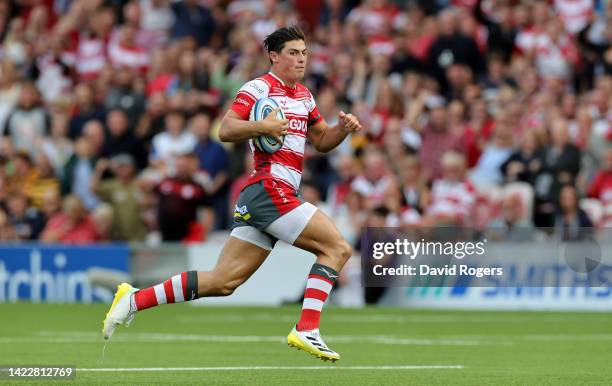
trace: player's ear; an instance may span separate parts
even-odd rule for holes
[[[272,64],[277,63],[278,61],[278,53],[274,51],[271,51],[269,54],[270,62],[271,60]]]

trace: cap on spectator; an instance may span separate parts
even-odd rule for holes
[[[129,154],[125,153],[121,153],[112,157],[110,161],[113,166],[123,166],[125,165],[130,166],[134,166],[135,164],[134,158]]]

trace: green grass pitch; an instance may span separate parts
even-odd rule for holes
[[[169,305],[142,312],[128,329],[120,327],[106,349],[105,359],[101,360],[103,343],[100,333],[102,319],[106,311],[107,305],[0,304],[0,365],[77,365],[77,379],[65,384],[174,384],[321,385],[468,384],[473,385],[496,384],[610,384],[612,380],[612,313],[598,313],[433,311],[390,308],[345,309],[328,307],[323,311],[322,332],[328,344],[342,354],[342,359],[335,364],[324,362],[287,346],[285,338],[299,314],[299,307],[266,308],[222,307],[195,307],[187,305]],[[447,368],[426,368],[429,366],[458,366]],[[138,371],[116,371],[121,368],[132,368]],[[107,369],[103,372],[91,371],[97,368]],[[62,384],[60,380],[45,384]]]

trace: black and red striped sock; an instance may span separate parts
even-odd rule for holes
[[[337,272],[332,268],[316,263],[311,268],[308,278],[305,291],[302,311],[300,319],[295,328],[299,331],[306,331],[319,328],[320,316],[323,306],[329,295],[338,276]]]
[[[174,276],[160,284],[137,291],[134,296],[134,303],[138,311],[153,307],[162,304],[171,303],[175,303],[193,300],[198,298],[198,282],[197,271],[188,271]]]

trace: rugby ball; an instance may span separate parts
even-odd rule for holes
[[[278,103],[270,98],[266,97],[258,100],[254,105],[250,113],[250,121],[257,121],[265,119],[269,115],[272,110],[279,107]],[[278,142],[274,136],[262,135],[252,139],[255,146],[260,150],[267,153],[273,153],[279,150],[283,145],[284,136],[280,137],[283,141]],[[278,119],[285,119],[285,115],[280,109],[277,115]]]

